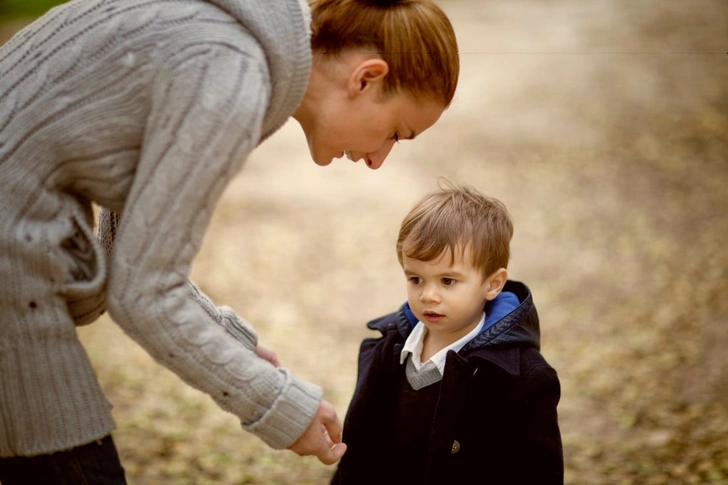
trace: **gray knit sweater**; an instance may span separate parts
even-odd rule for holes
[[[254,356],[257,334],[229,308],[214,306],[188,279],[191,263],[200,247],[217,201],[252,149],[281,126],[301,102],[311,69],[308,4],[294,0],[72,0],[31,24],[0,49],[0,456],[33,455],[67,449],[105,436],[115,427],[108,405],[77,335],[76,326],[94,321],[105,308],[126,333],[190,385],[209,394],[224,409],[239,417],[243,426],[276,449],[290,446],[308,426],[320,403],[322,389]],[[104,208],[98,240],[94,232],[93,202]]]

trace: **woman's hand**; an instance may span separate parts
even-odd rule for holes
[[[259,357],[269,362],[276,367],[280,367],[280,363],[275,352],[267,348],[260,345],[257,345],[255,349],[255,354]]]
[[[331,465],[335,463],[342,457],[346,450],[347,446],[341,440],[342,428],[342,424],[338,417],[334,408],[329,402],[322,400],[316,415],[307,429],[304,433],[289,449],[301,456],[314,455],[325,465]]]

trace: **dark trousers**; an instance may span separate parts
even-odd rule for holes
[[[125,473],[121,465],[117,451],[110,435],[101,440],[66,451],[30,457],[20,457],[0,458],[0,485],[126,485]]]

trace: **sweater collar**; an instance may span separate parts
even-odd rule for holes
[[[231,0],[207,0],[225,11],[230,15],[258,40],[265,53],[271,76],[272,88],[271,97],[264,121],[261,142],[278,130],[285,123],[301,102],[305,93],[310,75],[312,60],[310,41],[310,10],[305,0],[277,0],[255,1]]]

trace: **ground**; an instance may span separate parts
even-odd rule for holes
[[[610,1],[534,0],[493,1],[443,0],[440,4],[453,21],[461,48],[461,79],[455,101],[438,124],[415,141],[398,145],[382,169],[375,172],[341,159],[325,169],[310,162],[301,130],[293,121],[260,147],[228,188],[193,268],[193,277],[218,304],[228,304],[256,326],[261,343],[275,350],[285,366],[319,385],[343,417],[353,389],[357,346],[366,335],[365,321],[398,308],[406,295],[394,248],[398,225],[410,206],[425,193],[436,188],[439,176],[470,184],[504,201],[513,215],[515,230],[510,275],[530,285],[541,319],[543,354],[558,371],[563,386],[559,410],[568,485],[728,484],[728,252],[725,246],[728,235],[728,7],[719,0]],[[155,363],[108,319],[79,330],[111,402],[118,425],[115,436],[131,484],[323,484],[332,469],[287,451],[274,451],[240,429],[238,421]]]

